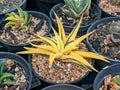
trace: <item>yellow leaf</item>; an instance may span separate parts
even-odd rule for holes
[[[99,72],[89,63],[88,62],[88,61],[81,56],[73,52],[72,51],[70,55],[68,55],[62,56],[62,59],[70,59],[68,58],[73,59],[88,67],[91,69],[92,69],[97,72]]]
[[[66,55],[73,51],[73,50],[77,50],[79,48],[77,47],[72,47],[70,48],[64,49],[62,52]]]
[[[96,31],[92,31],[92,32],[86,34],[78,38],[72,42],[67,44],[65,48],[68,49],[72,47],[76,47],[78,45],[86,38],[94,32]]]
[[[33,39],[28,42],[44,42],[40,39]]]
[[[76,51],[72,51],[74,52],[85,58],[92,58],[105,61],[108,62],[110,62],[104,58],[107,58],[103,56],[92,52],[89,52],[77,50]]]
[[[57,49],[52,47],[53,46],[47,45],[38,45],[31,43],[30,42],[31,45],[37,48],[38,48],[50,51],[55,53],[59,51]]]
[[[15,12],[11,12],[11,13],[6,14],[6,16],[10,16],[15,18],[19,18],[19,17]]]
[[[9,20],[12,21],[16,21],[17,18],[15,18],[11,16],[9,18],[8,16],[5,20],[5,21]]]
[[[49,38],[47,37],[40,36],[34,33],[33,34],[38,37],[41,41],[46,43],[50,45],[55,48],[57,48],[57,46],[55,42]]]
[[[89,68],[81,63],[73,59],[64,59],[66,60],[62,60],[62,62],[73,63],[74,63],[80,66],[80,68],[82,68],[88,70],[89,70]]]
[[[46,50],[35,48],[31,48],[23,47],[27,50],[25,51],[21,51],[16,53],[19,54],[37,54],[50,55],[51,53],[51,52]]]
[[[5,28],[10,27],[8,26],[16,25],[16,23],[14,22],[9,22],[5,24]]]
[[[57,42],[58,50],[63,50],[64,49],[64,45],[62,40],[56,31],[53,29],[53,31],[55,35],[56,40]]]
[[[64,29],[62,23],[59,18],[56,14],[55,12],[54,12],[58,26],[58,28],[59,34],[63,42],[65,42],[66,38],[65,30]]]
[[[64,55],[60,52],[59,52],[55,54],[53,53],[51,53],[49,58],[50,68],[52,65],[54,60],[62,57]]]
[[[51,53],[49,59],[50,67],[51,67],[56,57],[56,54]]]
[[[70,63],[68,62],[74,63],[80,65],[81,63],[73,59],[64,59],[61,61],[66,62],[67,62]]]
[[[77,34],[80,28],[80,26],[82,22],[83,15],[82,15],[79,22],[78,23],[74,28],[70,34],[68,36],[65,42],[65,44],[66,44],[74,40],[75,40]]]
[[[12,30],[14,30],[19,27],[15,25],[13,25],[12,28]],[[18,28],[18,30],[19,30],[19,29]]]

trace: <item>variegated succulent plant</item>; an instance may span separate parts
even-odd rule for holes
[[[12,85],[14,83],[12,79],[12,77],[13,79],[15,75],[11,73],[7,72],[4,72],[5,64],[5,62],[0,62],[0,86],[8,84],[6,85]],[[1,89],[1,88],[0,87],[0,89]]]
[[[18,29],[18,30],[23,29],[25,31],[29,30],[30,27],[32,23],[32,15],[27,13],[27,12],[22,10],[19,6],[16,6],[17,10],[18,10],[18,14],[14,12],[12,12],[5,15],[7,15],[7,19],[6,17],[5,21],[9,21],[5,24],[5,28],[11,27],[13,29],[11,30]]]
[[[80,27],[82,21],[82,17],[80,20],[80,21],[72,31],[69,35],[66,34],[64,29],[62,23],[56,14],[55,13],[57,23],[58,25],[58,34],[54,28],[52,28],[54,33],[55,37],[45,37],[34,34],[37,38],[30,41],[30,44],[34,47],[23,47],[27,50],[23,51],[17,53],[20,54],[39,54],[48,55],[49,57],[49,62],[51,67],[52,65],[54,61],[54,60],[59,59],[64,62],[70,62],[83,66],[85,68],[90,69],[88,70],[92,69],[96,71],[97,71],[87,60],[86,58],[94,58],[99,60],[106,61],[107,63],[106,57],[96,54],[92,52],[90,52],[84,51],[79,49],[79,45],[83,40],[94,32],[94,31],[84,35],[78,38],[76,38],[77,33]],[[40,44],[35,44],[32,42],[40,42]]]
[[[64,0],[66,7],[65,8],[61,8],[64,13],[69,16],[74,18],[78,18],[84,13],[89,13],[89,9],[91,4],[91,0]]]

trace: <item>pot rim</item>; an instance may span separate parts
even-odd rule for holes
[[[98,20],[95,22],[88,28],[87,33],[89,33],[89,32],[94,30],[98,24],[99,25],[101,23],[109,22],[113,20],[117,20],[115,21],[120,20],[120,17],[107,17],[99,20]],[[101,54],[97,52],[92,46],[89,41],[89,37],[87,37],[86,40],[88,44],[92,51],[98,54]],[[116,62],[119,62],[120,64],[120,60],[118,59],[113,59],[108,57],[106,59],[110,60],[110,61],[118,63]]]

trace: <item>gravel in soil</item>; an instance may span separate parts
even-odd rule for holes
[[[32,65],[33,68],[38,75],[44,79],[51,82],[60,83],[69,83],[78,79],[82,78],[88,71],[88,70],[82,68],[78,65],[71,63],[65,63],[60,60],[55,60],[51,68],[50,69],[49,63],[48,56],[40,55],[33,54],[31,59]],[[80,44],[80,49],[85,51],[89,50],[85,47],[87,46],[83,43]],[[89,59],[87,59],[90,64],[91,62],[91,60]]]
[[[116,5],[111,4],[112,0],[99,0],[99,7],[104,11],[110,14],[111,15],[116,16],[120,16],[120,7],[119,7]]]
[[[8,11],[13,9],[14,7],[15,9],[15,5],[19,5],[24,1],[22,0],[1,0],[4,1],[0,3],[0,14],[8,12]]]
[[[97,26],[97,28],[95,28],[96,32],[90,36],[89,40],[92,45],[93,48],[99,53],[105,56],[113,59],[117,59],[120,60],[120,42],[116,44],[116,43],[113,42],[111,38],[111,34],[109,30],[111,26],[114,22],[120,23],[120,21],[114,21],[107,23],[103,23]],[[118,39],[120,40],[120,35]],[[120,27],[120,24],[119,25]]]
[[[0,38],[1,39],[6,42],[12,44],[26,44],[26,41],[28,44],[28,41],[35,38],[35,36],[30,32],[35,32],[37,34],[43,36],[48,32],[48,26],[46,24],[47,21],[43,19],[41,19],[33,18],[31,27],[30,28],[28,31],[20,30],[14,29],[16,30],[11,30],[11,28],[4,29],[4,27],[2,31],[1,29],[1,33]],[[34,30],[36,27],[39,27],[36,25],[39,25],[40,28],[37,30],[38,29]],[[41,28],[39,24],[39,23],[41,23]]]
[[[15,75],[14,79],[13,77],[14,84],[12,85],[5,85],[7,84],[3,85],[0,85],[0,90],[2,87],[2,90],[26,90],[29,83],[28,79],[28,75],[25,70],[25,69],[15,62],[13,60],[9,59],[5,61],[4,59],[3,62],[5,62],[5,67],[6,65],[5,72],[9,72]]]
[[[117,75],[113,77],[110,75],[106,77],[104,81],[104,84],[98,89],[101,90],[119,90],[120,89],[120,85],[119,84],[115,82],[117,78],[120,78],[120,75]],[[118,79],[117,82],[119,82]]]

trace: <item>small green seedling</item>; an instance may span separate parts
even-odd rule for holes
[[[14,74],[8,72],[4,72],[5,64],[5,62],[0,62],[0,86],[5,85],[13,85],[14,84],[13,77],[14,79]]]
[[[11,27],[13,31],[14,30],[17,29],[18,30],[22,29],[22,30],[26,31],[30,29],[30,27],[32,24],[32,15],[27,13],[27,12],[22,10],[19,6],[16,6],[17,10],[18,10],[18,14],[14,12],[13,12],[6,14],[7,18],[6,17],[5,21],[9,21],[5,24],[5,28]]]

